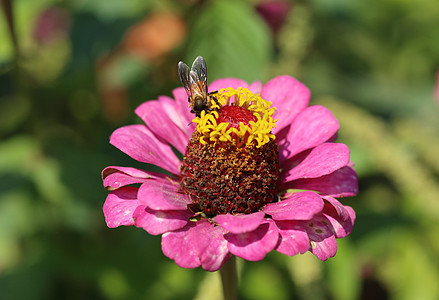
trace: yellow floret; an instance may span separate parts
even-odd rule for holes
[[[239,87],[236,90],[232,88],[221,89],[215,96],[218,100],[219,106],[212,100],[212,108],[220,109],[223,106],[233,105],[242,107],[252,111],[257,120],[256,122],[250,120],[249,125],[239,124],[239,130],[233,127],[227,128],[230,124],[225,122],[217,124],[216,120],[219,116],[217,111],[213,111],[209,113],[202,111],[200,117],[195,118],[193,122],[197,124],[196,130],[203,135],[200,139],[201,144],[224,142],[229,142],[250,147],[255,146],[258,148],[275,138],[271,131],[276,125],[277,120],[273,120],[272,116],[276,108],[271,106],[273,102],[262,99],[259,93],[254,94],[246,88]],[[232,134],[236,134],[233,139]]]

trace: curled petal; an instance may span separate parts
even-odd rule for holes
[[[325,216],[330,222],[332,227],[335,233],[336,238],[341,238],[345,237],[351,233],[355,220],[356,216],[354,211],[351,207],[347,206],[343,206],[340,202],[335,199],[331,197],[324,197],[325,201],[325,207],[323,211]]]
[[[142,170],[128,167],[123,167],[111,166],[105,168],[102,172],[102,176],[104,187],[109,190],[116,189],[128,185],[138,183],[143,183],[150,179],[156,179],[160,178],[163,179],[170,176],[164,174],[147,171]]]
[[[276,224],[279,230],[280,235],[278,244],[275,250],[286,255],[293,256],[298,254],[302,254],[308,251],[310,244],[309,240],[308,235],[303,228],[298,222],[292,221],[276,221]]]
[[[235,234],[243,233],[255,230],[261,223],[264,218],[264,212],[257,212],[252,214],[244,215],[233,215],[229,214],[223,215],[219,215],[215,217],[215,221],[225,229],[225,230]]]
[[[143,228],[147,232],[152,235],[157,235],[162,234],[166,232],[173,231],[184,227],[188,223],[191,216],[190,212],[184,211],[157,211],[141,205],[134,211],[133,217],[135,220],[135,226]]]
[[[265,206],[264,211],[267,214],[271,215],[274,220],[310,220],[315,214],[320,213],[324,206],[324,202],[318,194],[308,191],[303,192],[295,193],[288,198],[282,201],[268,204]]]
[[[335,256],[337,249],[336,239],[333,235],[325,238],[321,240],[313,241],[310,242],[311,246],[310,247],[310,252],[312,253],[318,258],[323,261],[324,261],[331,257]]]
[[[153,164],[158,166],[168,171],[173,174],[179,174],[179,169],[180,161],[176,156],[169,145],[160,140],[144,125],[130,125],[116,129],[110,137],[110,143],[131,157],[141,162]]]
[[[212,271],[216,271],[223,265],[230,255],[227,249],[227,244],[224,239],[222,230],[219,226],[215,227],[206,220],[196,222],[190,222],[182,229],[175,231],[166,233],[162,235],[162,249],[164,254],[175,261],[177,265],[186,268],[194,268],[201,265],[205,270]]]
[[[329,215],[325,215],[331,224],[332,227],[336,238],[343,238],[347,236],[351,233],[353,226],[354,220],[350,219],[344,221],[333,217]]]
[[[184,153],[188,140],[188,136],[185,134],[186,128],[179,128],[183,125],[181,119],[175,108],[170,105],[166,105],[167,111],[165,109],[164,104],[169,97],[160,97],[158,102],[154,100],[145,102],[138,106],[135,112],[146,124],[153,133],[176,148],[180,153]],[[179,127],[175,122],[181,123]]]
[[[323,261],[335,255],[337,250],[336,239],[334,235],[334,230],[329,220],[325,216],[321,215],[316,217],[309,221],[304,222],[303,225],[305,229],[308,234],[310,241],[310,248],[309,250],[321,260]]]
[[[322,198],[325,200],[325,206],[323,211],[325,214],[333,216],[335,218],[340,219],[344,221],[351,219],[353,223],[355,220],[355,214],[352,209],[348,206],[346,206],[342,205],[339,201],[332,197],[326,196]]]
[[[251,261],[258,261],[263,259],[266,255],[269,252],[275,248],[278,242],[279,236],[279,232],[273,221],[268,219],[266,223],[261,224],[255,231],[238,234],[229,233],[224,236],[228,242],[228,248],[231,253],[244,259]]]
[[[137,199],[137,194],[138,188],[134,187],[123,187],[119,189],[111,192],[110,192],[104,204],[103,209],[104,214],[106,222],[108,227],[113,228],[124,225],[129,226],[134,225],[133,214],[135,210],[139,205],[139,201]]]
[[[331,173],[349,164],[350,156],[349,148],[345,145],[340,143],[325,143],[318,146],[311,150],[309,154],[296,166],[293,166],[295,161],[292,161],[283,166],[285,170],[282,174],[283,180],[281,181],[286,182],[302,178],[317,178]]]
[[[139,189],[138,196],[139,201],[146,206],[154,210],[187,210],[187,205],[191,203],[188,195],[184,194],[178,193],[179,186],[176,182],[161,180],[151,180],[141,185]]]
[[[317,146],[329,140],[333,136],[334,136],[340,127],[338,122],[329,110],[322,106],[317,105],[308,107],[301,111],[293,121],[291,125],[285,141],[279,151],[281,161],[288,159],[303,151]]]
[[[274,112],[273,118],[278,120],[276,128],[273,132],[275,134],[291,124],[292,120],[296,117],[298,113],[307,107],[310,97],[310,91],[305,85],[294,78],[286,75],[281,76],[277,76],[266,83],[263,87],[261,93],[262,98],[268,101],[272,101],[274,106],[278,109]]]
[[[318,192],[323,195],[326,195],[334,197],[348,197],[356,195],[358,192],[358,179],[357,175],[355,171],[352,167],[346,166],[330,174],[315,178],[299,179],[290,182],[285,185],[285,189],[291,188],[305,190],[312,190]]]

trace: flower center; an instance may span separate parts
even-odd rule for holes
[[[275,126],[277,120],[273,120],[272,116],[275,110],[271,105],[272,103],[261,98],[259,94],[254,95],[252,92],[245,88],[240,88],[236,89],[230,88],[226,89],[222,89],[215,95],[221,107],[216,104],[214,100],[211,100],[212,108],[219,109],[208,114],[204,111],[201,112],[201,116],[193,120],[197,125],[196,131],[202,134],[200,142],[204,144],[210,143],[227,142],[231,142],[241,147],[245,146],[248,147],[256,146],[258,148],[276,137],[270,132]]]
[[[219,107],[212,98],[212,106],[215,110],[211,112],[202,111],[200,116],[192,120],[198,125],[188,144],[181,168],[181,191],[191,196],[192,202],[191,209],[208,217],[228,213],[251,213],[257,211],[265,205],[277,199],[277,182],[279,178],[278,148],[271,130],[275,125],[276,120],[271,119],[275,108],[271,108],[271,103],[262,99],[259,94],[255,95],[247,89],[241,88],[235,89],[222,89],[213,96],[218,99]]]
[[[250,121],[256,122],[257,118],[252,114],[254,113],[240,106],[224,106],[220,108],[221,113],[216,120],[218,124],[219,123],[229,123],[229,127],[233,127],[239,130],[239,123],[244,123],[242,124],[248,125]]]

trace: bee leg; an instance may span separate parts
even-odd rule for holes
[[[213,98],[213,99],[218,106],[221,107],[221,106],[218,101],[218,99],[214,96],[212,95],[219,92],[217,91],[213,91],[215,92],[210,92],[208,95]],[[217,111],[221,114],[222,116],[222,114],[218,108]],[[213,109],[210,109],[210,111],[213,111]]]
[[[217,92],[219,91],[211,91],[213,92],[209,92],[208,95],[212,97],[217,105],[220,106],[220,105],[216,97],[212,95],[219,93]]]
[[[220,113],[221,113],[218,109],[214,108],[206,108],[203,110],[210,112],[215,111],[215,110],[219,112]]]
[[[212,96],[212,97],[217,105],[220,107],[221,107],[216,97],[214,96]]]

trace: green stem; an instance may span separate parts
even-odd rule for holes
[[[236,261],[236,257],[232,256],[223,266],[220,270],[221,277],[223,290],[223,294],[224,300],[237,300],[237,276]]]
[[[19,62],[20,56],[20,49],[18,40],[15,29],[14,14],[13,0],[0,0],[0,10],[2,10],[4,14],[12,45],[14,50],[13,69],[11,73],[15,80],[15,84],[16,84],[15,88],[18,92],[24,90],[22,86],[20,66]]]
[[[12,0],[0,0],[1,7],[3,11],[6,21],[9,33],[14,50],[15,58],[15,62],[17,63],[18,62],[19,54],[19,46],[18,41],[15,30],[14,18],[13,9],[13,5]]]

